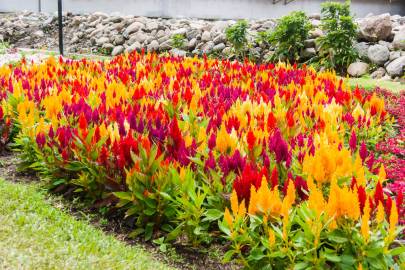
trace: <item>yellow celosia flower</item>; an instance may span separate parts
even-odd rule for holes
[[[398,223],[398,213],[396,203],[392,203],[391,211],[389,219],[389,235],[391,239],[395,236],[395,232],[397,223]]]
[[[382,185],[385,182],[386,178],[386,173],[384,165],[382,164],[379,170],[378,179]]]
[[[232,214],[235,216],[239,215],[238,214],[239,205],[238,200],[237,194],[235,190],[233,190],[230,198]]]
[[[377,223],[379,223],[383,222],[385,218],[385,214],[383,205],[382,204],[380,200],[377,207],[376,219]]]
[[[274,231],[270,228],[268,231],[268,238],[270,247],[274,246],[276,241],[275,236],[275,235]]]
[[[228,208],[225,209],[224,218],[227,224],[231,227],[232,227],[233,222],[233,218]]]

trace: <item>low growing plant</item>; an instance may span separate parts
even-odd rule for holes
[[[241,59],[245,58],[247,54],[249,43],[248,44],[247,34],[248,24],[246,20],[239,20],[238,22],[233,25],[228,27],[226,30],[226,36],[227,40],[231,43],[236,58]]]
[[[273,32],[268,36],[269,43],[276,49],[273,55],[271,60],[283,60],[281,61],[287,60],[290,62],[296,62],[300,60],[300,54],[304,47],[304,41],[308,39],[310,28],[311,30],[311,24],[308,18],[304,12],[300,11],[297,12],[293,12],[290,14],[281,18]]]
[[[322,4],[322,8],[321,29],[324,31],[325,35],[318,38],[317,41],[319,44],[319,58],[318,60],[321,66],[330,69],[334,69],[340,72],[344,73],[347,67],[358,58],[358,53],[354,46],[356,35],[357,26],[352,17],[350,11],[350,2],[346,1],[345,3],[333,2],[327,2]]]

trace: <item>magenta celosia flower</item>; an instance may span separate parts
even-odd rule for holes
[[[349,141],[349,145],[352,152],[355,152],[357,147],[357,137],[355,132],[353,131],[355,130],[353,130],[350,137]]]

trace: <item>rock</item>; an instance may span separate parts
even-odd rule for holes
[[[395,35],[392,43],[394,48],[394,49],[405,50],[405,26],[403,27],[402,27],[400,31],[398,31]]]
[[[404,74],[405,60],[405,56],[402,56],[394,60],[390,63],[388,65],[386,68],[388,74],[393,77],[396,76],[401,76]]]
[[[186,56],[187,52],[183,50],[175,48],[174,47],[171,51],[170,49],[170,53],[175,56],[179,56],[183,57]]]
[[[149,32],[152,32],[153,30],[157,30],[159,26],[159,25],[156,21],[152,20],[154,21],[148,21],[146,24],[145,30]]]
[[[139,31],[135,33],[133,37],[135,38],[135,40],[141,43],[145,42],[149,37],[147,34],[142,31]],[[132,39],[132,36],[131,37]]]
[[[378,41],[378,44],[382,45],[387,47],[390,51],[394,49],[393,48],[392,43],[385,41],[382,40]]]
[[[144,27],[144,25],[142,23],[138,22],[134,22],[126,28],[123,34],[123,36],[127,38],[130,34],[136,32]]]
[[[204,44],[201,48],[201,52],[205,54],[207,54],[211,53],[213,48],[214,48],[215,45],[213,41],[208,41],[208,42]]]
[[[214,22],[214,23],[211,29],[212,34],[213,33],[218,32],[216,33],[221,33],[225,32],[225,29],[229,26],[229,22],[227,21],[218,21]]]
[[[201,39],[203,42],[207,42],[211,40],[211,33],[208,31],[204,31],[206,32],[203,32]]]
[[[114,49],[112,51],[111,55],[114,56],[121,54],[124,50],[124,47],[121,45],[114,47]]]
[[[392,61],[400,57],[401,57],[401,52],[399,51],[394,51],[390,52],[389,60]]]
[[[114,49],[114,45],[110,43],[104,43],[102,46],[103,49],[105,49],[110,52]]]
[[[135,50],[139,51],[141,48],[142,47],[140,43],[136,41],[133,44],[128,47],[127,47],[125,51],[129,53]]]
[[[214,43],[216,44],[225,43],[226,41],[226,36],[223,34],[218,34],[213,40]]]
[[[159,42],[157,40],[153,40],[147,47],[147,50],[150,51],[157,51],[159,48]]]
[[[187,31],[187,29],[185,28],[180,28],[178,29],[177,29],[171,32],[171,36],[176,35],[186,35]]]
[[[119,35],[115,37],[113,43],[116,45],[123,45],[125,42],[125,40],[123,36],[121,35]]]
[[[313,19],[320,20],[321,18],[321,17],[320,13],[315,13],[308,15],[309,19]]]
[[[366,17],[360,20],[359,25],[359,33],[361,38],[370,41],[386,40],[390,37],[392,29],[392,24],[389,13],[379,15]]]
[[[368,59],[368,50],[370,46],[365,42],[354,43],[354,48],[356,49],[358,53],[360,58],[363,59]]]
[[[96,45],[101,46],[105,43],[109,43],[110,41],[111,40],[107,37],[104,37],[104,36],[96,40]]]
[[[318,28],[315,28],[309,31],[309,35],[311,39],[317,38],[323,36],[324,34],[322,30]]]
[[[190,40],[187,45],[187,49],[189,50],[193,50],[195,48],[197,43],[197,39],[195,38],[194,38]]]
[[[388,59],[389,61],[390,53],[387,47],[383,45],[377,44],[369,47],[368,52],[368,57],[372,63],[374,63],[378,65],[383,65]]]
[[[33,34],[34,37],[39,38],[43,38],[45,35],[43,31],[41,30],[37,30],[39,31],[35,31]]]
[[[370,74],[371,78],[376,79],[380,79],[385,76],[386,72],[384,68],[380,67],[372,73],[371,72],[371,76]]]
[[[307,39],[309,40],[305,40],[304,43],[305,48],[313,48],[316,46],[315,42],[316,44],[315,40],[316,41],[315,39]]]
[[[367,73],[369,68],[369,66],[367,63],[361,62],[355,62],[350,64],[347,70],[347,72],[350,76],[355,77],[359,77]]]
[[[305,59],[308,59],[313,57],[316,56],[316,52],[315,48],[306,48],[301,52],[300,56]]]
[[[226,47],[224,43],[220,43],[220,44],[215,45],[212,50],[215,52],[217,52],[221,51]]]
[[[317,19],[313,19],[312,21],[311,19],[311,23],[313,27],[319,27],[321,25],[321,21]]]
[[[169,40],[166,41],[160,44],[159,49],[161,51],[166,51],[171,49],[172,47],[172,42]]]

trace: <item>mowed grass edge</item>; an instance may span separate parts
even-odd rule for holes
[[[0,178],[0,269],[138,269],[173,269],[156,260],[153,255],[138,246],[129,246],[93,227],[84,221],[78,220],[49,204],[43,195],[35,185],[11,183]]]

